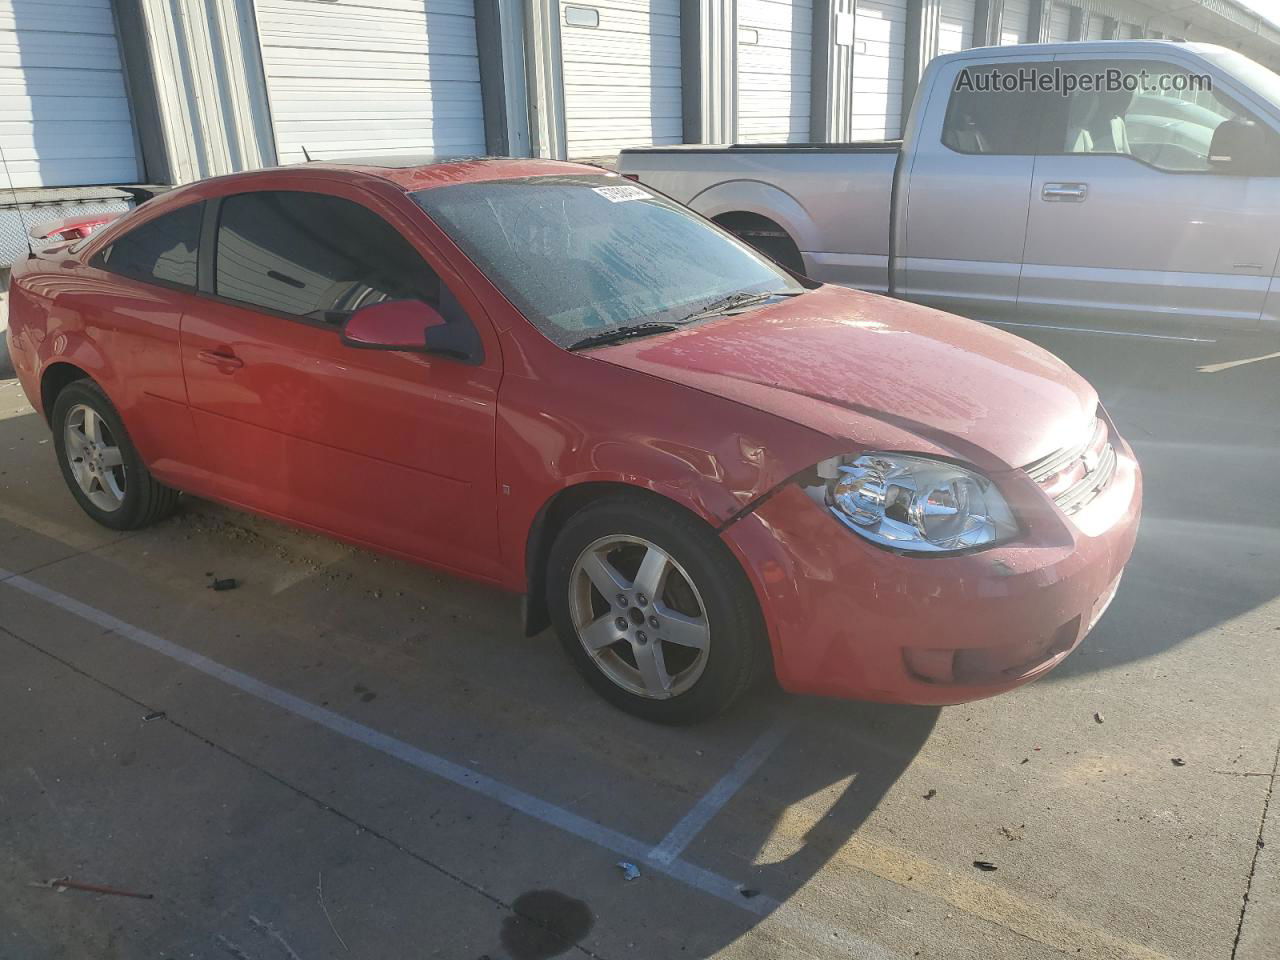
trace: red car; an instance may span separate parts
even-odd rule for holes
[[[618,706],[657,721],[689,721],[721,711],[768,671],[789,691],[919,704],[948,704],[999,693],[1045,673],[1074,649],[1110,602],[1135,540],[1141,497],[1140,469],[1089,385],[1047,351],[973,321],[796,277],[713,224],[649,189],[591,167],[539,160],[477,159],[394,167],[365,163],[309,165],[229,176],[176,189],[83,238],[58,241],[13,267],[10,348],[26,394],[52,425],[59,464],[74,496],[95,521],[123,530],[163,517],[183,490],[524,594],[530,633],[553,622],[570,657],[594,688]]]

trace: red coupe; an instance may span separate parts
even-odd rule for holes
[[[26,395],[52,426],[59,465],[77,502],[99,523],[125,530],[162,518],[183,490],[524,594],[530,633],[553,623],[569,656],[595,689],[618,706],[657,721],[691,721],[724,709],[768,671],[789,691],[921,704],[947,704],[995,694],[1044,674],[1074,649],[1109,604],[1135,540],[1141,501],[1140,469],[1089,385],[1054,356],[1010,334],[931,310],[802,279],[668,198],[597,168],[540,160],[472,159],[402,166],[320,163],[223,177],[177,189],[82,237],[89,224],[57,224],[59,238],[13,268],[10,349]]]

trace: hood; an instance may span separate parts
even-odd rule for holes
[[[851,443],[850,453],[862,449],[894,449],[945,454],[991,470],[1021,467],[1077,441],[1093,424],[1098,400],[1095,390],[1057,357],[1019,337],[982,324],[917,305],[829,285],[788,300],[665,335],[628,342],[591,352],[599,359],[733,399]]]

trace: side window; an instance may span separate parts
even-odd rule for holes
[[[389,300],[419,299],[449,313],[441,304],[441,285],[436,274],[392,225],[364,206],[342,198],[298,191],[271,191],[234,195],[222,201],[217,241],[216,292],[221,297],[291,315],[337,324],[357,308]]]
[[[1071,73],[1091,79],[1091,89],[1077,89],[1067,97],[1051,130],[1046,130],[1043,146],[1044,153],[1127,155],[1160,169],[1176,172],[1206,172],[1214,169],[1210,159],[1215,132],[1227,121],[1259,122],[1224,94],[1212,90],[1212,77],[1192,74],[1183,68],[1160,62],[1126,62],[1120,70],[1115,61],[1069,63]],[[1274,151],[1276,137],[1264,132]]]
[[[1000,68],[987,64],[963,68],[957,76],[947,107],[941,138],[945,146],[958,153],[988,155],[1032,155],[1036,153],[1037,136],[1046,95],[1038,87],[1040,79],[1049,69],[1048,63],[1014,63]]]
[[[96,256],[93,265],[117,274],[146,282],[155,282],[194,290],[197,282],[197,255],[204,204],[196,203],[159,217],[123,235]]]

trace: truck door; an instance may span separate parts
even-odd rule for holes
[[[1170,60],[1060,57],[1063,74],[1078,77],[1075,92],[1056,98],[1044,120],[1032,184],[1027,242],[1017,305],[1022,319],[1123,331],[1256,329],[1280,248],[1280,136],[1212,77]],[[1242,121],[1257,132],[1263,163],[1222,162],[1233,127],[1238,131]]]
[[[981,319],[1008,316],[1015,310],[1036,144],[1044,96],[1037,88],[1037,78],[1049,68],[1051,61],[1004,56],[998,60],[960,59],[941,64],[921,88],[920,96],[928,96],[917,129],[908,130],[895,210],[897,233],[894,242],[896,295]]]

